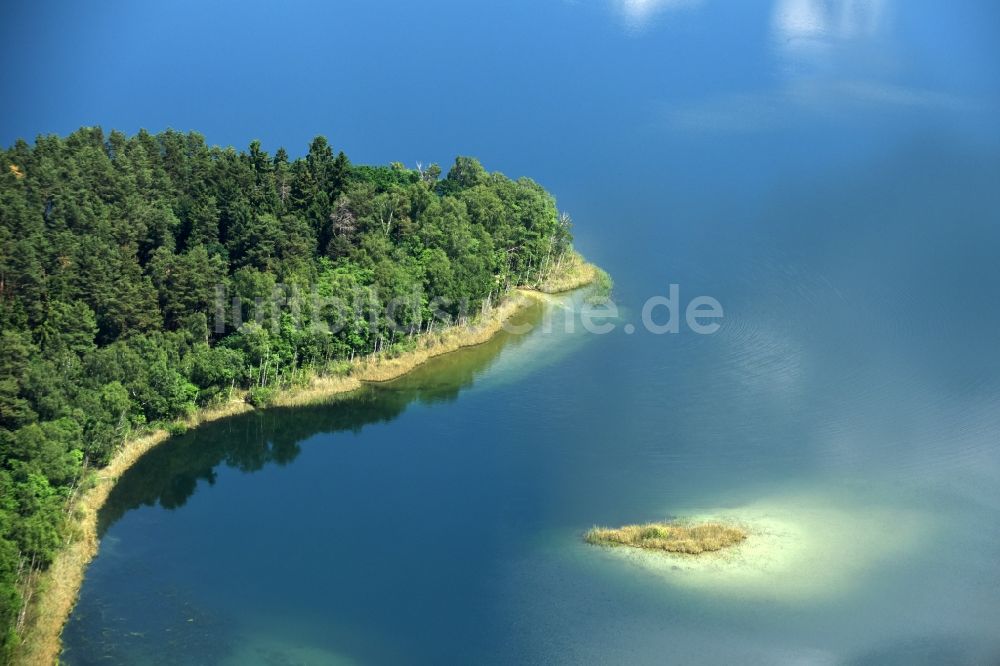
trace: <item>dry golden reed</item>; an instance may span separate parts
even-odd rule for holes
[[[747,533],[740,527],[718,523],[688,524],[676,522],[653,522],[639,525],[628,525],[618,528],[594,527],[586,533],[585,539],[589,544],[607,546],[626,546],[645,549],[693,555],[720,550],[738,544],[747,538]]]
[[[573,290],[593,283],[597,278],[599,269],[594,265],[585,261],[582,255],[574,251],[566,254],[566,256],[553,265],[548,274],[537,284],[536,289],[544,293],[558,293]]]

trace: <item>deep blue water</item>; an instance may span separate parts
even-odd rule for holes
[[[993,1],[943,3],[858,0],[516,2],[332,3],[316,6],[109,3],[103,6],[25,3],[1,10],[4,49],[2,142],[94,124],[126,130],[196,129],[212,143],[246,145],[254,138],[301,155],[313,134],[324,133],[356,162],[447,162],[456,154],[476,154],[489,168],[536,178],[573,214],[578,248],[613,274],[623,318],[638,325],[643,301],[678,283],[683,301],[710,294],[726,309],[721,330],[713,336],[538,331],[442,360],[402,382],[330,407],[256,414],[208,426],[165,445],[123,479],[106,515],[107,530],[65,637],[67,663],[331,663],[335,657],[365,663],[1000,663],[1000,271],[1000,9]],[[744,579],[719,572],[656,571],[583,546],[578,535],[590,526],[719,511],[785,524],[783,558]]]

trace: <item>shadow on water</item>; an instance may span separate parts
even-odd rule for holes
[[[99,533],[100,537],[128,512],[139,507],[157,505],[169,510],[183,507],[197,489],[199,480],[214,485],[220,464],[247,473],[256,472],[271,464],[284,465],[292,463],[301,452],[300,443],[320,433],[359,432],[367,425],[392,421],[414,403],[429,404],[454,401],[462,391],[472,387],[478,377],[492,366],[504,349],[520,346],[528,336],[502,331],[485,343],[434,358],[400,378],[383,384],[367,384],[357,391],[332,399],[329,403],[306,407],[269,409],[205,424],[183,435],[175,437],[146,454],[118,480],[99,515]],[[516,324],[539,324],[544,313],[544,305],[534,302],[510,320]]]

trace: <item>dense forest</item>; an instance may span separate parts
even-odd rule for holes
[[[246,151],[208,146],[197,133],[125,134],[86,127],[65,138],[40,136],[33,146],[22,140],[0,154],[0,603],[0,662],[14,646],[32,572],[44,569],[70,534],[72,500],[91,469],[104,465],[131,434],[228,399],[236,389],[249,390],[249,400],[264,401],[277,382],[303,368],[331,371],[358,355],[403,347],[437,322],[456,321],[499,299],[513,286],[536,282],[570,249],[569,219],[559,214],[553,198],[534,182],[486,172],[475,159],[459,157],[444,178],[437,164],[422,168],[356,166],[320,136],[312,141],[304,158],[290,159],[284,148],[269,156],[256,141]]]

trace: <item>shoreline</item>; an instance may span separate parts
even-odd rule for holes
[[[312,375],[305,385],[278,390],[266,406],[257,408],[247,402],[247,390],[225,404],[199,409],[193,415],[173,422],[188,428],[261,409],[305,406],[320,403],[361,388],[364,383],[387,382],[402,376],[434,357],[487,342],[499,332],[507,320],[546,294],[562,293],[584,287],[594,282],[601,270],[574,252],[566,267],[556,267],[557,273],[536,286],[513,289],[500,303],[481,314],[475,322],[450,326],[440,331],[419,335],[415,349],[391,357],[374,355],[353,361],[347,374],[336,376]],[[13,658],[13,664],[49,665],[58,663],[62,648],[61,633],[76,604],[88,565],[99,551],[98,515],[117,480],[146,453],[172,436],[165,426],[128,438],[106,466],[90,474],[80,485],[85,488],[67,510],[71,524],[69,540],[47,569],[39,575],[29,602],[23,633]]]

